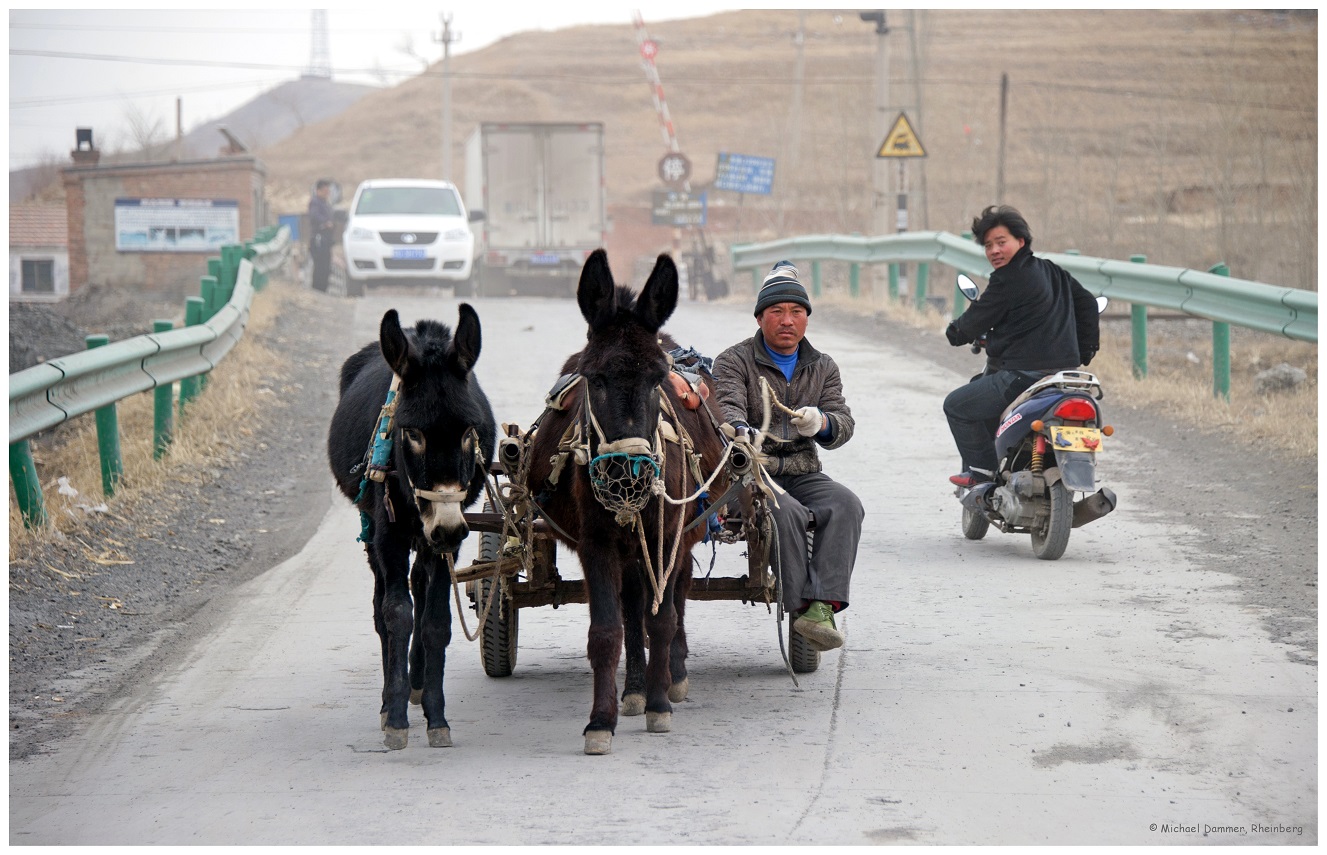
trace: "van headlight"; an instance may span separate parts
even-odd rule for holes
[[[462,228],[457,228],[446,231],[443,235],[444,240],[451,241],[458,241],[467,239],[470,235],[469,230]]]
[[[348,235],[350,240],[355,241],[367,241],[374,239],[374,232],[369,229],[361,227],[355,227],[350,229]]]

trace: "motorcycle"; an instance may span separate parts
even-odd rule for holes
[[[1104,395],[1099,379],[1087,371],[1067,370],[1046,377],[1033,384],[1004,410],[994,439],[999,465],[993,481],[955,489],[963,507],[962,532],[970,540],[981,540],[992,524],[1005,533],[1030,533],[1034,553],[1039,559],[1056,560],[1064,554],[1072,529],[1101,518],[1117,508],[1117,497],[1110,488],[1096,489],[1095,464],[1104,438],[1114,435],[1113,426],[1103,424],[1099,402]],[[972,301],[980,295],[975,283],[964,274],[958,274],[958,289]],[[972,352],[979,354],[986,344],[985,335],[972,345]],[[1104,310],[1107,298],[1097,297],[1098,311]],[[1084,493],[1084,498],[1073,501],[1076,493]]]

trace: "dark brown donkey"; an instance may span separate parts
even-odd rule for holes
[[[575,548],[584,572],[590,617],[587,648],[594,675],[594,699],[589,723],[584,732],[586,754],[609,754],[619,712],[615,673],[626,636],[627,673],[622,714],[646,713],[649,732],[670,731],[672,703],[687,697],[686,642],[683,615],[692,577],[691,549],[705,534],[704,524],[684,533],[681,528],[699,514],[697,501],[675,506],[651,489],[657,478],[673,500],[691,496],[723,459],[724,445],[711,414],[692,391],[679,394],[671,381],[669,352],[677,345],[658,331],[677,306],[678,278],[674,261],[662,254],[638,298],[628,288],[615,286],[604,250],[595,250],[583,268],[576,297],[588,327],[586,348],[567,359],[561,373],[579,376],[559,405],[543,415],[531,447],[530,490],[565,542]],[[728,486],[722,475],[710,488],[710,495],[720,495]],[[646,635],[649,641],[648,664],[643,647]]]

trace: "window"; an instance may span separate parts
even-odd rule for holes
[[[54,261],[50,259],[23,259],[21,273],[22,278],[21,289],[23,293],[40,294],[54,294]]]
[[[458,196],[453,189],[442,187],[381,187],[365,189],[361,194],[355,210],[355,215],[394,214],[412,214],[461,216],[461,208]]]

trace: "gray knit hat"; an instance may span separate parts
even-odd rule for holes
[[[813,311],[806,291],[799,281],[797,268],[789,261],[784,260],[775,264],[765,278],[757,300],[754,313],[757,318],[769,306],[786,302],[797,303],[805,307],[808,315]]]

